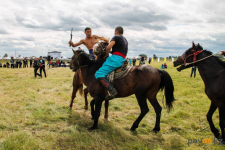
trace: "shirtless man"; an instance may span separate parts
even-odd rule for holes
[[[92,35],[92,31],[91,28],[87,27],[85,29],[86,38],[81,40],[77,43],[73,43],[72,41],[69,41],[69,45],[73,47],[76,47],[82,44],[84,44],[87,48],[89,51],[89,58],[91,59],[95,59],[95,56],[93,52],[93,47],[96,43],[96,39],[98,39],[103,38],[96,35]]]

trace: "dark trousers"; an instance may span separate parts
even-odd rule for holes
[[[133,62],[133,66],[136,66],[136,62]]]
[[[34,73],[35,79],[37,75],[40,76],[42,76],[38,73],[37,72],[39,68],[40,67],[35,67],[34,69]]]
[[[11,64],[11,68],[14,68],[14,64]]]
[[[30,63],[30,68],[32,68],[32,63]]]
[[[28,68],[28,64],[24,63],[23,66],[23,68],[27,68],[26,67]]]
[[[195,67],[193,68],[192,68],[190,77],[192,77],[193,72],[194,74],[194,79],[196,76],[196,67]]]
[[[46,78],[45,66],[41,66],[43,67],[40,67],[40,74],[42,78],[42,69],[45,75]]]

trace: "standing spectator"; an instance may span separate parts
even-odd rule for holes
[[[12,56],[10,61],[11,65],[11,68],[14,68],[14,60]]]
[[[131,66],[132,61],[133,60],[129,59],[129,66]]]
[[[7,62],[6,65],[7,68],[11,67],[10,66],[9,62]]]
[[[45,75],[46,78],[45,64],[45,62],[42,57],[41,55],[39,60],[40,70],[40,74],[42,78],[42,69]]]
[[[167,69],[167,65],[168,64],[164,63],[164,68]]]
[[[29,61],[30,61],[30,68],[32,68],[32,65],[33,61],[31,57]]]
[[[133,66],[136,66],[136,60],[137,59],[133,58]]]
[[[144,57],[141,57],[139,65],[145,64],[145,61]]]
[[[19,68],[22,68],[22,62],[23,61],[19,60]]]
[[[16,66],[14,67],[19,68],[19,61],[17,59],[16,64]]]
[[[28,62],[26,58],[24,58],[23,63],[23,68],[27,68],[26,67],[28,68]]]
[[[196,76],[196,66],[193,66],[191,70],[191,74],[190,77],[191,79],[193,72],[194,74],[194,79]]]
[[[38,73],[37,72],[39,68],[39,63],[38,58],[35,58],[33,65],[34,69],[34,75],[35,79],[38,74],[38,76],[42,76]]]
[[[149,58],[148,62],[150,65],[151,62],[151,58]]]
[[[60,67],[60,63],[58,59],[56,62],[57,67]]]

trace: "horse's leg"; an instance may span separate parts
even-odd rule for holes
[[[146,94],[135,94],[138,101],[139,107],[140,105],[141,112],[139,116],[133,124],[130,130],[134,131],[137,127],[138,129],[138,126],[140,122],[143,118],[149,111],[148,104],[147,106],[147,101],[145,95]]]
[[[105,116],[104,117],[107,122],[108,120],[108,112],[109,100],[106,100],[105,103]]]
[[[159,132],[160,130],[160,121],[162,108],[159,104],[156,98],[156,95],[149,97],[148,98],[155,111],[156,115],[156,121],[155,126],[153,130],[155,132]]]
[[[210,128],[215,137],[218,138],[220,135],[219,130],[215,128],[214,124],[212,120],[213,113],[214,113],[217,108],[217,106],[213,103],[211,101],[211,104],[209,110],[207,114],[207,119],[210,126]]]
[[[71,98],[70,109],[72,109],[74,99],[76,96],[76,92],[74,87],[73,86],[73,90]]]
[[[92,127],[88,129],[90,130],[97,129],[98,124],[98,120],[100,116],[101,108],[103,100],[99,99],[96,100],[95,98],[95,108],[94,119],[94,123]]]
[[[95,108],[94,110],[95,103],[95,99],[94,99],[90,102],[91,110],[92,120],[94,120]]]
[[[88,90],[89,89],[85,88],[84,91],[85,105],[84,109],[87,110],[88,108],[88,102],[87,98]]]
[[[225,142],[225,130],[224,132],[225,124],[225,105],[221,104],[223,105],[219,107],[219,119],[220,119],[219,123],[221,130],[222,138],[224,144]]]

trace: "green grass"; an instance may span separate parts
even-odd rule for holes
[[[133,123],[140,113],[140,109],[134,94],[126,98],[116,99],[110,101],[109,112],[109,121],[104,121],[104,106],[102,109],[99,121],[99,129],[90,132],[86,129],[91,127],[93,123],[91,119],[90,109],[84,111],[84,98],[78,95],[74,102],[73,110],[69,110],[68,108],[72,91],[72,81],[74,73],[68,68],[55,68],[47,70],[48,78],[33,78],[33,68],[17,69],[0,68],[0,101],[1,105],[0,110],[0,149],[81,149],[155,149],[159,150],[170,149],[225,149],[225,147],[217,144],[203,144],[195,143],[188,145],[188,139],[215,139],[210,130],[206,117],[210,102],[204,92],[204,84],[198,73],[196,78],[190,78],[190,69],[179,72],[172,66],[172,62],[167,62],[168,66],[167,70],[173,79],[175,90],[174,94],[176,99],[173,110],[168,114],[163,102],[163,93],[159,91],[158,100],[163,109],[161,119],[161,131],[156,134],[151,132],[155,124],[155,113],[153,107],[148,103],[150,110],[141,122],[137,131],[133,132],[129,130]],[[214,122],[217,128],[219,128],[218,111],[216,111],[213,117]],[[153,62],[151,65],[158,68],[164,62]],[[92,98],[88,95],[89,102]]]

